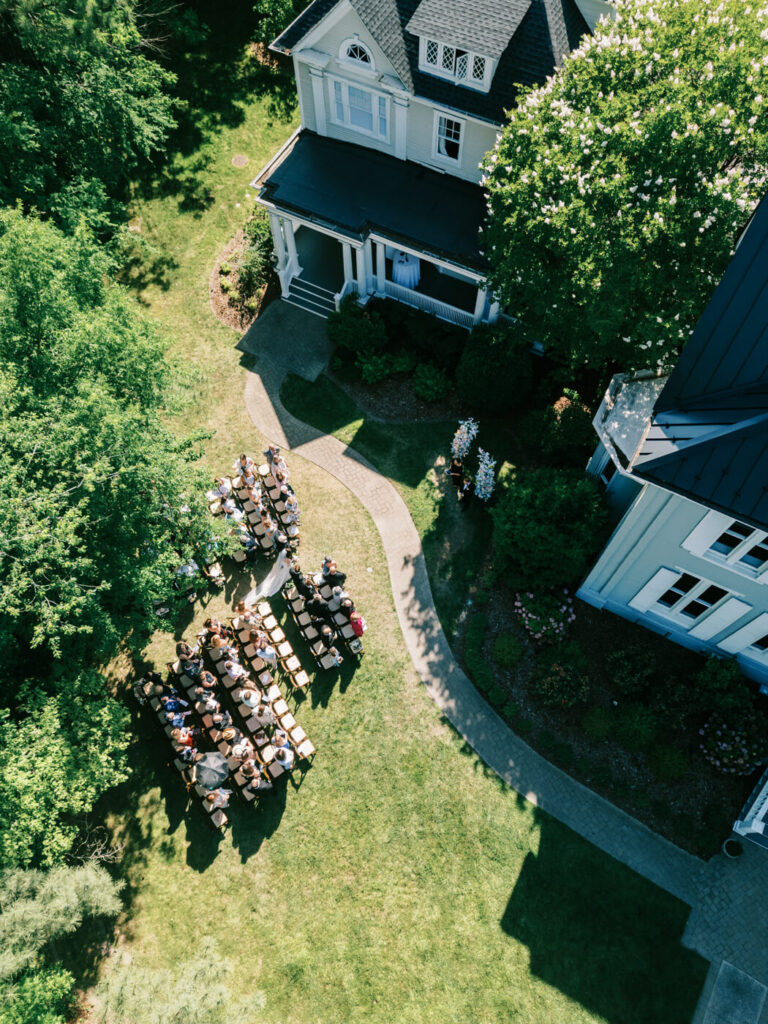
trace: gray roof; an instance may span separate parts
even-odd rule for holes
[[[760,204],[741,239],[731,261],[657,401],[650,427],[632,465],[635,474],[763,529],[768,529],[768,196]]]
[[[416,95],[450,108],[499,124],[503,122],[506,111],[514,105],[519,86],[540,84],[560,65],[564,56],[578,45],[580,38],[589,30],[574,0],[531,0],[517,28],[502,53],[489,92],[484,93],[420,71],[418,67],[419,39],[408,28],[419,6],[418,0],[350,0],[353,8],[386,55],[404,86]],[[288,54],[341,0],[316,0],[271,44],[274,50]],[[517,9],[525,5],[525,0],[473,0],[434,0],[446,8],[455,9],[478,23],[490,20],[494,11],[506,7]],[[509,14],[505,13],[505,24],[509,25]]]
[[[269,169],[264,179],[253,183],[261,187],[260,196],[280,209],[299,214],[308,220],[360,240],[373,230],[396,242],[414,247],[467,268],[483,271],[485,263],[478,247],[478,229],[485,215],[485,199],[482,187],[451,176],[432,171],[419,164],[398,159],[368,148],[320,136],[305,130],[299,133],[278,164]]]
[[[420,36],[424,36],[497,59],[501,56],[531,5],[532,0],[484,0],[480,4],[474,0],[421,0],[406,28],[407,32]]]

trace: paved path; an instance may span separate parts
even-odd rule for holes
[[[420,540],[407,507],[393,485],[357,452],[292,416],[279,401],[280,384],[289,371],[314,380],[326,365],[329,354],[324,322],[282,302],[273,304],[241,340],[239,347],[253,356],[256,364],[247,375],[244,402],[257,429],[269,440],[294,451],[337,478],[354,493],[373,518],[385,550],[395,604],[405,642],[416,670],[434,701],[479,757],[516,791],[610,855],[693,907],[682,943],[710,960],[712,967],[695,1018],[695,1024],[751,1024],[768,1011],[759,993],[768,981],[768,916],[761,911],[768,885],[768,855],[748,843],[744,856],[733,862],[719,855],[707,864],[670,843],[542,758],[518,737],[486,703],[455,661],[435,610]],[[739,994],[741,1012],[729,1018],[722,1017],[722,1002]]]

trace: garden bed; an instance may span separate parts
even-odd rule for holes
[[[547,706],[535,692],[549,653],[546,648],[537,649],[528,639],[514,610],[515,593],[497,587],[486,605],[482,591],[480,607],[472,605],[453,641],[455,650],[471,678],[478,675],[477,658],[492,669],[493,681],[505,694],[492,693],[497,710],[515,732],[544,757],[672,842],[703,858],[715,855],[756,778],[723,774],[714,770],[704,759],[699,749],[700,736],[696,728],[674,731],[663,723],[655,738],[639,742],[642,750],[629,751],[618,741],[618,734],[630,723],[639,698],[621,698],[611,686],[613,659],[640,644],[647,650],[649,661],[665,663],[670,675],[695,674],[703,664],[701,657],[618,617],[597,611],[577,600],[571,633],[585,659],[590,698],[572,709]],[[515,637],[523,651],[515,667],[504,667],[494,655],[494,642],[500,636]],[[487,626],[478,653],[468,650],[467,640],[480,633],[478,617],[487,617]],[[671,770],[680,777],[670,779],[658,777]]]
[[[247,247],[247,240],[244,230],[240,228],[217,258],[211,272],[209,283],[209,298],[212,311],[217,318],[227,326],[239,331],[245,331],[269,303],[279,296],[280,292],[278,280],[274,272],[270,271],[266,280],[248,300],[235,301],[229,291],[225,290],[224,281],[230,282],[233,293],[238,294],[239,280],[237,266]],[[222,267],[233,268],[225,275]]]
[[[437,402],[428,403],[414,394],[411,378],[403,375],[394,376],[374,385],[368,385],[358,379],[350,379],[348,375],[331,370],[328,374],[332,381],[350,397],[368,417],[384,422],[433,422],[456,419],[468,413],[455,390]]]

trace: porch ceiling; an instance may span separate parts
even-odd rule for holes
[[[294,212],[307,219],[361,238],[374,231],[392,240],[474,270],[485,271],[486,265],[478,246],[478,230],[483,221],[486,205],[484,193],[481,187],[408,161],[402,161],[368,148],[319,136],[303,130],[291,142],[279,162],[271,167],[261,182],[261,197],[287,212]]]

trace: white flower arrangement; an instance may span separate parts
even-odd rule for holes
[[[463,460],[467,455],[479,429],[478,423],[472,418],[461,421],[452,441],[451,448],[451,453],[454,458]]]
[[[475,495],[482,501],[488,502],[495,488],[495,471],[496,461],[486,452],[482,448],[478,449],[479,464],[474,487]]]

